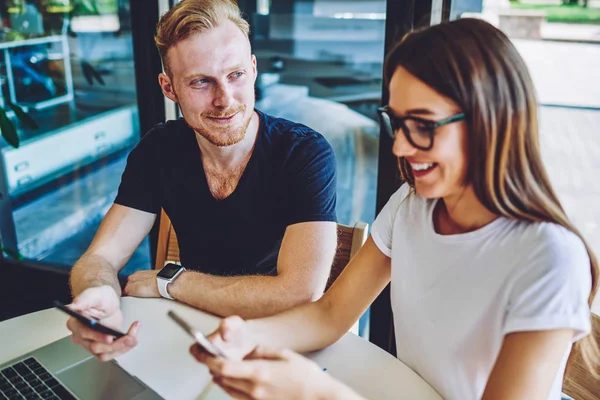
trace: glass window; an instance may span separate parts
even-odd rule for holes
[[[340,223],[352,225],[359,221],[372,224],[375,216],[379,127],[376,109],[381,102],[386,0],[362,0],[355,1],[327,0],[289,1],[257,1],[257,12],[250,16],[253,49],[258,61],[257,108],[269,114],[304,124],[323,134],[332,146],[337,157],[338,189],[337,215]],[[361,334],[365,336],[366,318],[361,323]]]
[[[103,217],[114,200],[127,154],[140,138],[128,1],[116,0],[8,0],[0,5],[2,29],[0,33],[0,101],[3,138],[0,142],[0,208],[1,234],[6,254],[71,266],[87,248]],[[149,248],[146,240],[123,272],[138,268],[149,268]],[[19,117],[20,110],[31,118],[35,126]],[[11,134],[10,126],[14,126],[16,136]]]
[[[338,165],[338,219],[340,223],[352,225],[358,221],[372,223],[375,211],[375,192],[379,129],[376,111],[381,99],[385,14],[385,0],[351,2],[316,0],[311,2],[295,1],[272,2],[269,7],[259,7],[259,13],[252,16],[253,50],[257,57],[259,76],[257,82],[257,108],[267,113],[305,124],[323,134],[334,148]]]
[[[596,174],[600,167],[600,138],[597,133],[600,122],[600,21],[600,2],[591,0],[583,2],[573,1],[483,0],[482,13],[473,15],[487,20],[498,27],[509,36],[527,64],[535,84],[539,102],[540,136],[542,155],[552,183],[567,213],[597,255],[600,254],[600,184]],[[595,313],[600,313],[600,299],[593,306]]]

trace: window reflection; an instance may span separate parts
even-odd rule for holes
[[[11,0],[0,5],[2,27],[0,31],[0,103],[10,121],[16,128],[20,144],[18,149],[1,139],[0,186],[1,233],[4,246],[26,258],[70,265],[85,251],[100,221],[113,201],[125,163],[123,159],[139,138],[139,128],[128,1],[116,0]],[[26,126],[10,108],[9,103],[16,104],[35,121],[37,128]]]
[[[375,109],[380,105],[384,46],[386,1],[381,0],[348,2],[325,0],[316,0],[311,2],[293,1],[270,2],[269,8],[259,2],[258,13],[252,16],[253,47],[258,63],[258,108],[268,113],[305,124],[323,134],[333,146],[338,164],[338,218],[341,223],[350,224],[360,221],[372,223],[375,211],[375,194],[379,128]]]

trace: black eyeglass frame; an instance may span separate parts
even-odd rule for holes
[[[461,121],[465,119],[466,115],[463,113],[456,114],[438,121],[434,121],[414,116],[396,117],[390,110],[388,106],[379,107],[378,110],[381,122],[389,136],[394,140],[397,131],[401,129],[406,138],[411,145],[416,148],[423,151],[427,151],[433,148],[434,143],[435,129],[448,124]],[[429,138],[429,146],[422,146],[415,143],[411,137],[410,132],[405,123],[406,120],[411,120],[423,125],[428,130]]]

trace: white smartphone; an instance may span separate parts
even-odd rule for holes
[[[228,358],[225,353],[208,340],[208,338],[201,332],[197,330],[179,316],[173,310],[168,311],[168,316],[172,319],[181,327],[191,336],[195,339],[198,344],[205,350],[212,355],[216,357]]]

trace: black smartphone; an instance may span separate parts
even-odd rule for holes
[[[87,326],[96,331],[106,334],[111,335],[117,338],[120,338],[126,335],[124,333],[120,332],[101,324],[95,319],[89,318],[77,312],[70,309],[60,302],[55,300],[54,302],[54,306],[62,311],[75,318],[82,323]]]

